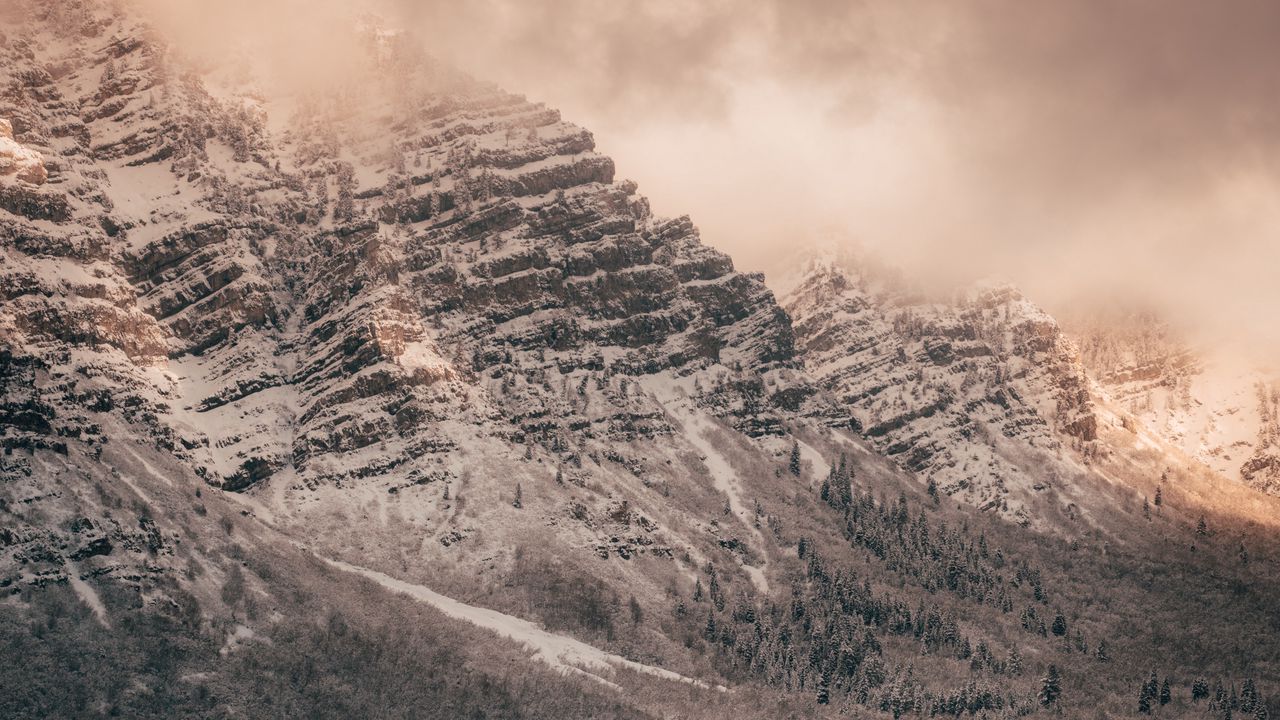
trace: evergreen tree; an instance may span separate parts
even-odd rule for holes
[[[1081,631],[1077,628],[1074,638],[1074,642],[1076,650],[1084,654],[1087,654],[1089,649],[1085,637]]]
[[[711,601],[717,611],[723,611],[725,606],[725,600],[714,567],[709,567],[709,579],[708,594]]]
[[[1022,671],[1022,662],[1016,646],[1012,646],[1009,651],[1005,663],[1006,672],[1011,675],[1020,675]]]
[[[522,509],[522,490],[521,485],[517,482],[514,499],[512,504],[514,508],[518,509]]]
[[[1037,696],[1041,704],[1046,707],[1057,705],[1061,694],[1061,679],[1056,665],[1050,664],[1046,674],[1042,679],[1041,684],[1041,688]]]
[[[1107,644],[1105,640],[1100,640],[1095,652],[1095,657],[1101,662],[1110,662],[1111,659],[1107,649]]]
[[[1058,612],[1052,622],[1051,629],[1054,635],[1061,637],[1067,635],[1067,624],[1064,616]]]
[[[1197,678],[1193,683],[1191,687],[1191,696],[1194,703],[1209,696],[1209,688],[1206,682],[1203,678]]]
[[[852,504],[852,485],[853,471],[851,467],[847,464],[845,455],[841,454],[840,471],[837,480],[837,488],[839,496],[840,507],[847,508]]]
[[[801,456],[798,441],[793,441],[793,446],[791,450],[789,465],[789,470],[793,476],[799,477],[801,473]]]
[[[1196,532],[1199,535],[1207,535],[1207,525],[1205,516],[1202,514],[1199,518],[1197,523]]]
[[[818,686],[816,699],[818,704],[825,705],[829,703],[830,697],[831,674],[829,670],[824,670],[821,675]]]
[[[1152,670],[1147,679],[1140,689],[1138,704],[1138,711],[1145,714],[1151,712],[1152,708],[1152,703],[1158,698],[1159,692],[1159,684],[1156,671]]]
[[[1157,486],[1156,492],[1154,498],[1154,503],[1157,507],[1162,506],[1163,502],[1162,497],[1162,488]]]
[[[1255,705],[1260,701],[1254,681],[1250,678],[1245,680],[1241,693],[1240,709],[1245,712],[1249,712],[1253,710]]]
[[[1160,688],[1159,695],[1159,701],[1160,705],[1167,705],[1171,700],[1171,689],[1167,675]]]

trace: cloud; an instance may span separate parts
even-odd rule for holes
[[[661,214],[692,214],[707,241],[731,253],[742,267],[780,273],[803,244],[842,237],[877,249],[929,284],[956,282],[982,275],[1007,276],[1056,310],[1105,296],[1157,307],[1193,325],[1229,333],[1271,353],[1280,348],[1280,325],[1270,318],[1280,307],[1280,210],[1277,206],[1280,115],[1275,69],[1280,62],[1280,4],[1258,0],[1213,4],[1191,0],[1037,3],[1008,0],[754,0],[476,0],[457,4],[428,0],[385,0],[364,6],[419,34],[427,50],[473,73],[562,109],[566,117],[591,129],[624,176],[636,178]],[[299,76],[320,75],[345,56],[327,18],[352,14],[349,5],[335,0],[230,0],[225,3],[152,0],[207,41],[249,32],[275,38],[277,63]]]

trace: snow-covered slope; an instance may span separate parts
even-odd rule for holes
[[[428,58],[409,37],[353,22],[349,76],[360,80],[304,93],[268,92],[247,66],[242,73],[185,59],[128,4],[100,0],[11,0],[0,5],[0,604],[3,640],[23,644],[25,657],[60,660],[63,644],[94,658],[126,644],[121,685],[86,691],[79,707],[142,708],[152,697],[213,713],[321,716],[277,703],[357,695],[367,666],[404,683],[361,710],[418,686],[501,702],[491,679],[532,674],[521,698],[563,682],[632,716],[681,718],[711,699],[732,717],[857,713],[928,699],[934,715],[960,708],[1023,715],[1035,711],[1034,680],[996,658],[1017,658],[1018,643],[1030,661],[1091,669],[1096,639],[1129,636],[1150,609],[1185,618],[1200,596],[1151,586],[1143,553],[1190,545],[1176,570],[1207,593],[1218,592],[1200,558],[1234,557],[1248,543],[1256,559],[1230,581],[1274,561],[1252,527],[1228,537],[1228,516],[1260,524],[1278,518],[1275,500],[1235,485],[1224,493],[1178,459],[1164,439],[1131,430],[1110,402],[1095,402],[1073,346],[1054,321],[1015,290],[997,284],[942,299],[919,294],[867,264],[817,263],[787,295],[786,311],[760,277],[703,243],[690,218],[659,218],[586,132],[554,110],[473,79]],[[528,647],[557,670],[580,666],[608,685],[537,667],[496,668],[529,658]],[[1210,626],[1231,662],[1269,661]],[[1272,618],[1243,604],[1220,615],[1252,631]],[[1047,630],[1061,604],[1076,632],[1070,641]],[[1094,582],[1107,580],[1107,617],[1092,617]],[[62,670],[15,668],[25,688]],[[439,690],[486,661],[473,688]],[[336,667],[332,696],[305,682]],[[1163,488],[1161,509],[1138,516],[1142,497]],[[424,657],[400,655],[402,634],[418,638]],[[1147,657],[1151,646],[1135,640],[1120,652]]]
[[[916,293],[893,275],[853,259],[828,257],[812,261],[783,301],[793,320],[807,370],[853,415],[863,432],[880,450],[945,491],[980,507],[1008,513],[1026,523],[1034,519],[1026,507],[1028,499],[1049,484],[1055,466],[1068,473],[1075,462],[1063,458],[1064,446],[1079,448],[1096,438],[1096,425],[1085,377],[1074,350],[1053,319],[1008,285],[978,287],[955,298],[932,298]]]
[[[1273,495],[1280,492],[1280,436],[1277,431],[1277,404],[1280,400],[1280,388],[1275,373],[1221,349],[1191,345],[1152,313],[1121,314],[1112,312],[1069,318],[1068,330],[1078,341],[1084,363],[1110,400],[1151,432],[1222,475]]]
[[[558,112],[457,73],[422,54],[410,41],[366,23],[358,28],[364,82],[304,96],[263,98],[252,76],[233,81],[196,70],[134,15],[103,3],[22,3],[11,11],[17,31],[0,48],[10,92],[0,106],[24,158],[43,157],[47,183],[7,180],[0,214],[3,441],[7,448],[63,454],[72,467],[137,444],[162,450],[214,488],[254,494],[260,508],[313,545],[340,557],[359,547],[361,564],[416,573],[439,566],[506,573],[531,527],[546,528],[541,550],[569,558],[619,582],[659,583],[712,561],[749,570],[757,587],[767,587],[750,518],[718,518],[724,485],[700,445],[685,438],[652,388],[680,386],[690,408],[766,444],[796,418],[845,422],[800,374],[789,321],[759,276],[737,273],[728,257],[702,244],[689,218],[655,218],[634,183],[615,181],[612,160],[595,152],[592,134],[562,120]],[[33,459],[18,456],[6,470],[27,479],[36,503],[75,516]],[[9,583],[68,572],[67,553],[52,553],[43,565],[6,564]],[[8,558],[46,531],[68,548],[81,541],[27,521]],[[672,570],[641,573],[627,559],[652,557]],[[111,527],[106,512],[85,512],[83,528]]]

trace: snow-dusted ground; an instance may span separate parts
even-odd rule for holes
[[[574,639],[546,631],[531,622],[490,609],[469,605],[440,594],[426,587],[397,579],[377,571],[322,557],[327,563],[344,571],[361,575],[392,591],[399,592],[435,607],[451,617],[466,621],[518,642],[533,651],[533,657],[566,674],[579,674],[616,689],[622,689],[609,678],[615,670],[621,668],[705,688],[709,687],[707,683],[664,669],[635,662]]]
[[[708,416],[694,407],[688,397],[672,386],[651,383],[651,388],[665,408],[684,428],[683,438],[698,450],[716,488],[727,497],[731,511],[753,535],[762,563],[762,567],[742,566],[756,588],[763,594],[769,594],[769,584],[765,570],[768,564],[767,546],[763,535],[755,525],[753,512],[742,499],[742,492],[736,473],[729,462],[705,436],[717,427]]]
[[[68,563],[67,570],[67,577],[72,588],[81,601],[92,610],[99,623],[108,628],[110,624],[105,606],[96,591],[80,577],[78,567],[73,563]]]

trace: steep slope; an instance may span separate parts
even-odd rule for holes
[[[200,74],[135,15],[94,1],[6,5],[16,32],[3,46],[7,92],[0,116],[13,120],[15,156],[47,168],[47,177],[0,177],[8,203],[2,216],[5,305],[0,309],[5,447],[9,507],[22,507],[6,536],[4,583],[14,588],[84,576],[117,576],[144,590],[178,571],[170,545],[184,528],[160,521],[153,481],[179,488],[192,476],[219,490],[254,495],[244,509],[324,554],[483,599],[518,575],[532,573],[632,590],[646,602],[715,563],[723,577],[764,591],[771,544],[745,509],[760,504],[742,488],[726,497],[722,471],[686,427],[731,428],[780,453],[785,424],[800,418],[845,423],[798,372],[789,321],[759,277],[735,272],[729,258],[701,244],[689,219],[656,219],[632,183],[615,181],[612,161],[594,152],[590,134],[561,120],[558,113],[441,67],[400,36],[366,25],[357,30],[364,85],[264,101],[254,81]],[[111,485],[140,503],[132,517],[120,518],[110,498],[66,492],[60,474]],[[505,611],[551,613],[536,588],[488,599]],[[158,450],[176,461],[158,465],[144,450]],[[739,511],[723,516],[730,497]]]
[[[793,298],[796,327],[762,281],[701,242],[689,218],[659,219],[585,132],[549,109],[457,73],[370,20],[352,26],[351,83],[300,94],[275,92],[264,79],[192,63],[126,5],[76,0],[3,3],[0,115],[13,123],[0,182],[0,543],[0,640],[23,662],[5,663],[0,715],[420,717],[424,707],[450,717],[771,717],[885,714],[1037,713],[1037,682],[1050,664],[1064,668],[1072,711],[1102,702],[1114,715],[1158,655],[1184,691],[1195,671],[1213,678],[1259,677],[1263,695],[1275,692],[1280,657],[1252,641],[1275,623],[1273,501],[1237,487],[1257,526],[1204,506],[1212,485],[1085,396],[1077,364],[1052,320],[1005,287],[937,303],[836,267],[820,268]],[[1222,612],[1198,621],[1216,645],[1156,631],[1197,616],[1203,598]],[[1167,502],[1144,517],[1137,502],[1165,468]]]
[[[893,276],[855,259],[823,259],[812,262],[783,303],[794,319],[799,346],[810,374],[854,415],[862,432],[883,452],[939,488],[985,510],[997,510],[1025,523],[1036,519],[1028,499],[1044,489],[1055,468],[1070,473],[1075,461],[1063,457],[1064,446],[1081,449],[1096,438],[1097,426],[1085,378],[1073,348],[1052,318],[1007,286],[982,287],[956,298],[932,299],[915,293]]]
[[[1115,404],[1152,432],[1224,476],[1271,494],[1280,492],[1280,447],[1276,425],[1278,392],[1274,373],[1210,348],[1194,347],[1152,313],[1123,314],[1112,311],[1081,315],[1067,319],[1069,332],[1077,338],[1086,367]]]

